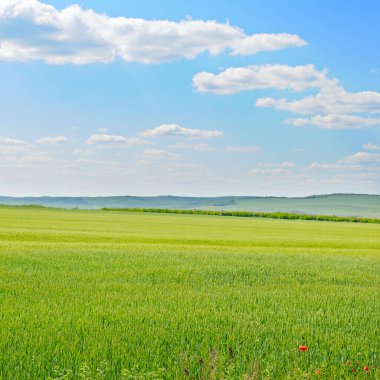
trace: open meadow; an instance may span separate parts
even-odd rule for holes
[[[189,215],[181,215],[45,209],[29,207],[0,207],[0,380],[53,379],[363,379],[380,379],[380,224],[367,224]]]

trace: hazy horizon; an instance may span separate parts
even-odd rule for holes
[[[370,193],[322,193],[320,194],[310,194],[302,196],[271,195],[242,194],[242,195],[231,194],[217,195],[216,196],[190,195],[164,194],[152,194],[148,195],[130,194],[102,195],[23,195],[17,196],[0,194],[0,199],[1,197],[10,198],[101,198],[122,197],[126,197],[157,198],[162,197],[185,198],[226,198],[230,197],[267,198],[302,198],[319,197],[339,195],[367,196],[380,196],[380,194]]]

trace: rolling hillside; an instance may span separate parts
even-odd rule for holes
[[[376,218],[380,217],[380,195],[333,194],[329,195],[313,196],[301,198],[236,196],[218,197],[183,197],[169,196],[147,197],[122,196],[108,197],[28,197],[22,198],[0,197],[0,205],[39,205],[47,207],[91,209],[98,209],[106,207],[115,208],[164,208],[187,209],[226,210],[272,212],[278,211],[296,213],[367,217]]]

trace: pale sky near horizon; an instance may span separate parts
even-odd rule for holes
[[[380,2],[364,0],[306,2],[302,0],[234,1],[137,0],[132,1],[68,0],[0,0],[0,195],[24,196],[57,195],[180,195],[203,196],[236,195],[275,195],[298,196],[328,193],[380,193]]]

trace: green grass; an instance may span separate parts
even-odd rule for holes
[[[380,326],[380,224],[365,224],[188,215],[59,210],[31,208],[0,208],[0,379],[96,379],[244,379],[281,379],[321,378],[326,379],[379,378]],[[309,349],[299,353],[298,347],[304,344]],[[365,364],[371,369],[367,375],[363,369]]]

